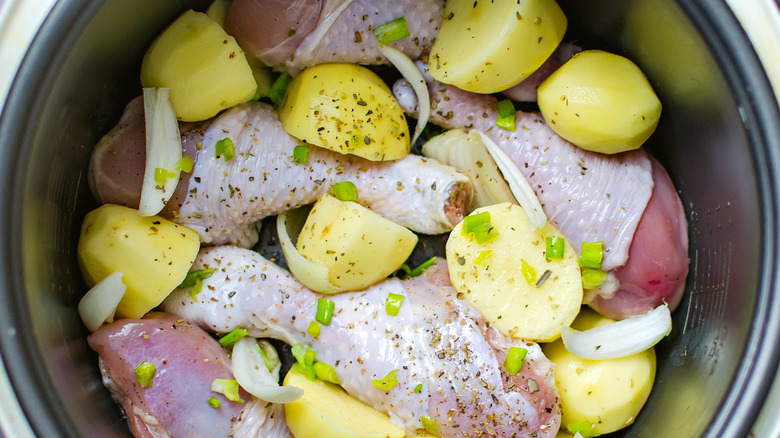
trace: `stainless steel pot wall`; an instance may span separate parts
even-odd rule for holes
[[[635,424],[624,432],[624,436],[745,437],[765,400],[780,357],[780,294],[778,290],[778,191],[780,187],[780,114],[769,84],[746,37],[724,3],[704,0],[601,0],[585,2],[561,1],[570,21],[570,34],[584,44],[606,48],[633,58],[648,74],[665,106],[661,122],[648,147],[667,167],[680,191],[690,221],[691,271],[685,298],[674,316],[674,332],[658,346],[657,386]],[[95,205],[86,187],[85,170],[92,145],[115,123],[126,102],[141,92],[137,74],[144,50],[158,32],[181,11],[189,7],[205,8],[204,2],[181,0],[60,0],[36,38],[11,91],[0,124],[0,166],[3,243],[0,247],[0,350],[19,401],[37,436],[128,436],[120,412],[101,383],[95,355],[88,349],[75,305],[85,291],[74,255],[82,216]]]

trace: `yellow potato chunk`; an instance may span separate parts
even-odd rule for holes
[[[296,248],[306,259],[323,264],[329,268],[330,281],[334,286],[347,290],[361,290],[385,278],[399,268],[411,253],[418,239],[413,232],[379,215],[356,203],[341,201],[327,194],[314,205],[298,237]]]
[[[465,90],[480,93],[492,93],[507,89],[522,81],[540,67],[559,45],[567,28],[567,20],[555,0],[494,1],[448,0],[438,35],[433,45],[429,62],[431,75],[440,82],[454,85]]]
[[[209,18],[206,14],[189,10],[184,13],[158,36],[148,49],[143,59],[141,70],[141,82],[144,87],[171,88],[170,100],[178,119],[182,121],[197,121],[209,119],[223,110],[248,101],[254,96],[257,86],[246,57],[233,37],[229,36],[218,23]]]
[[[121,206],[106,204],[88,213],[84,218],[77,250],[79,263],[84,279],[90,288],[115,271],[122,271],[127,290],[117,309],[117,317],[139,318],[158,305],[183,281],[194,261],[200,247],[199,236],[192,230],[157,216],[142,217],[137,210]]]
[[[618,55],[598,50],[588,50],[577,54],[545,80],[538,88],[538,104],[542,114],[550,127],[560,136],[583,149],[608,154],[612,154],[639,148],[653,133],[660,118],[661,104],[652,87],[641,70],[631,61]]]
[[[388,416],[349,395],[339,386],[319,380],[311,381],[293,367],[287,374],[284,380],[284,385],[289,385],[304,389],[303,397],[293,402],[285,404],[285,413],[288,426],[295,438],[401,438],[405,436],[405,431],[392,423]]]
[[[574,429],[591,426],[597,434],[605,434],[624,428],[632,423],[649,396],[655,376],[656,364],[655,352],[652,348],[625,358],[605,360],[588,360],[577,357],[567,351],[562,341],[558,340],[553,343],[543,346],[543,351],[550,360],[556,364],[554,375],[561,399],[562,409],[562,430],[574,423]],[[589,309],[585,307],[572,325],[576,330],[585,330],[613,322],[611,319],[601,316]]]
[[[501,203],[475,210],[470,216],[486,212],[490,214],[490,224],[499,235],[481,244],[472,234],[463,234],[462,229],[466,220],[457,225],[450,234],[446,244],[446,254],[451,281],[456,290],[481,313],[488,322],[504,334],[512,337],[544,342],[559,338],[562,327],[569,325],[579,311],[582,299],[581,277],[576,253],[569,243],[565,241],[563,259],[546,259],[546,237],[562,237],[561,233],[549,223],[537,230],[532,230],[528,217],[520,205],[508,203]]]
[[[410,148],[410,138],[404,114],[388,87],[378,76],[368,69],[357,65],[333,63],[316,65],[305,70],[291,81],[278,113],[285,131],[305,142],[345,154],[352,154],[374,161],[395,160],[408,155]]]

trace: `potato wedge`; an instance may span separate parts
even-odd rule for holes
[[[543,351],[550,360],[555,363],[555,380],[559,390],[562,406],[562,430],[572,423],[580,427],[592,426],[594,433],[605,434],[618,430],[631,424],[648,398],[654,380],[656,365],[655,353],[652,348],[625,358],[605,360],[588,360],[579,358],[568,352],[560,339],[552,343],[543,346]],[[611,319],[601,316],[589,309],[584,308],[572,326],[580,331],[613,322]]]
[[[564,246],[564,255],[562,260],[546,260],[546,237],[563,237],[550,223],[532,232],[527,213],[517,204],[503,203],[475,210],[471,215],[489,211],[492,226],[498,231],[498,236],[484,243],[477,242],[473,236],[461,233],[465,220],[456,226],[451,233],[446,244],[446,253],[451,281],[456,290],[480,312],[488,322],[506,335],[529,340],[546,342],[559,338],[562,327],[568,326],[580,310],[582,291],[580,272],[575,251],[567,241]],[[541,279],[546,271],[551,271],[546,280]],[[535,271],[526,279],[524,272]]]
[[[117,309],[117,317],[139,318],[162,302],[184,279],[193,263],[200,247],[199,235],[187,228],[157,216],[141,217],[137,210],[121,206],[106,204],[87,214],[83,222],[77,251],[79,264],[88,287],[92,287],[115,271],[122,271],[127,290]]]
[[[319,380],[310,381],[293,366],[284,378],[284,384],[302,388],[304,393],[301,398],[293,402],[285,404],[285,412],[288,426],[293,435],[297,438],[401,438],[405,436],[405,431],[392,423],[387,415],[350,396],[339,386]]]
[[[327,194],[314,205],[298,237],[296,248],[306,259],[323,264],[329,268],[331,285],[348,290],[361,290],[385,278],[399,268],[411,253],[418,239],[413,232],[382,217],[357,203],[341,201]]]
[[[661,114],[661,103],[642,71],[631,61],[621,56],[598,50],[588,50],[576,54],[542,83],[538,89],[538,102],[541,112],[548,124],[557,134],[581,148],[600,153],[613,154],[639,148],[655,130]]]
[[[553,52],[561,41],[567,27],[567,20],[555,0],[495,1],[448,0],[438,35],[432,47],[429,70],[432,76],[441,82],[454,85],[465,90],[480,93],[492,93],[511,88],[537,70]]]
[[[178,119],[182,121],[199,121],[208,119],[223,110],[248,101],[254,96],[257,86],[249,65],[243,52],[233,37],[227,35],[220,25],[203,13],[190,10],[185,12],[158,36],[146,52],[141,67],[141,82],[144,87],[171,88],[170,99]]]
[[[305,70],[291,81],[279,110],[279,118],[286,132],[305,142],[330,149],[345,154],[353,154],[373,161],[394,160],[408,155],[410,148],[409,132],[403,111],[385,83],[369,69],[357,65],[333,63],[316,65]]]

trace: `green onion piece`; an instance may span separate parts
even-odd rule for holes
[[[481,265],[483,264],[492,257],[492,250],[482,250],[480,251],[479,251],[478,255],[474,262],[477,265]]]
[[[316,357],[316,352],[301,344],[296,344],[292,346],[292,353],[297,361],[296,368],[299,371],[312,381],[317,377],[313,367]]]
[[[235,329],[220,338],[219,339],[219,343],[224,347],[230,346],[242,338],[249,334],[249,330],[245,328],[241,327],[236,327]]]
[[[563,237],[553,236],[551,237],[546,237],[546,251],[545,255],[548,260],[559,259],[563,259],[564,255],[564,247],[565,241]]]
[[[607,272],[597,269],[584,268],[586,269],[582,269],[582,285],[583,289],[595,289],[602,283],[606,280]]]
[[[281,103],[284,97],[289,84],[292,79],[290,75],[286,73],[282,73],[274,82],[271,87],[268,93],[268,96],[273,103],[275,107],[278,107]]]
[[[268,355],[266,351],[263,349],[259,343],[256,343],[256,347],[260,354],[263,359],[263,361],[265,365],[269,372],[273,372],[274,369],[276,364],[271,359]]]
[[[405,297],[402,295],[393,293],[389,293],[386,299],[386,311],[387,315],[393,316],[397,316],[401,305]]]
[[[190,271],[182,282],[178,287],[183,288],[194,286],[198,280],[203,280],[209,278],[213,275],[215,268],[207,268],[193,271]]]
[[[208,403],[211,407],[216,409],[217,408],[221,406],[221,401],[215,397],[214,398],[213,396],[208,399]]]
[[[161,168],[155,168],[154,177],[154,181],[161,186],[165,185],[170,173],[167,169]]]
[[[597,242],[586,242],[582,243],[582,247],[581,256],[579,260],[579,266],[582,268],[600,269],[603,256],[603,241],[599,241]]]
[[[386,376],[381,379],[372,379],[372,385],[377,388],[386,391],[390,391],[394,386],[398,384],[398,380],[396,375],[400,370],[396,369],[389,372]]]
[[[421,393],[423,385],[424,384],[420,383],[415,386],[414,391],[416,393]]]
[[[294,161],[299,164],[306,163],[309,161],[309,147],[305,145],[299,145],[294,147],[293,154]]]
[[[567,430],[574,434],[578,433],[585,438],[590,438],[595,437],[601,435],[594,430],[594,424],[585,420],[582,421],[574,422],[567,424]]]
[[[496,126],[500,127],[513,132],[516,130],[515,121],[515,109],[512,102],[508,98],[503,100],[499,101],[497,105],[498,113],[496,122]]]
[[[198,279],[196,279],[194,285],[192,286],[188,292],[188,294],[193,302],[197,302],[197,296],[202,290],[202,280]]]
[[[240,402],[245,401],[241,399],[239,393],[239,386],[237,380],[233,379],[214,379],[211,384],[211,391],[217,393],[224,395],[229,401]]]
[[[507,372],[512,375],[516,375],[522,367],[524,361],[527,354],[527,349],[513,346],[509,350],[505,359],[504,366]]]
[[[333,366],[322,362],[315,362],[313,366],[317,379],[335,384],[339,384],[340,382]]]
[[[353,202],[357,200],[358,196],[357,188],[352,182],[348,181],[336,183],[332,186],[333,193],[336,198],[342,201],[349,202],[349,201]]]
[[[318,298],[317,304],[316,321],[320,323],[325,325],[329,325],[331,321],[335,307],[335,303],[331,300],[324,298]]]
[[[380,44],[388,44],[390,43],[406,37],[410,35],[405,18],[403,16],[392,21],[379,26],[372,31]]]
[[[313,337],[317,339],[321,332],[321,329],[320,324],[316,321],[311,321],[307,329],[307,333]]]
[[[181,159],[176,165],[176,170],[188,173],[192,171],[194,164],[192,158],[187,155],[183,155]]]
[[[477,214],[472,214],[464,218],[462,228],[462,234],[465,235],[472,233],[478,228],[488,226],[491,224],[491,217],[489,211],[484,211]]]
[[[435,256],[427,260],[415,268],[408,272],[408,276],[411,277],[415,277],[420,275],[435,262],[436,258]]]
[[[438,436],[440,435],[438,424],[435,421],[428,417],[424,416],[421,417],[421,422],[424,429],[429,432]]]
[[[529,264],[524,260],[522,260],[521,267],[521,272],[526,281],[531,285],[535,284],[537,276],[535,269]]]
[[[136,378],[141,387],[151,387],[153,384],[153,380],[156,373],[156,369],[155,365],[147,361],[143,361],[142,363],[135,368],[135,372]]]
[[[215,158],[223,157],[224,161],[228,161],[235,156],[235,151],[233,143],[230,138],[224,138],[224,139],[217,141],[215,145]]]

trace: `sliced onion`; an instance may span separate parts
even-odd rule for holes
[[[154,216],[163,209],[175,190],[179,180],[180,171],[177,166],[182,158],[182,144],[177,119],[169,99],[171,89],[163,88],[143,88],[146,136],[146,163],[139,207],[139,211],[142,216]],[[155,172],[157,168],[165,169],[169,174],[164,185],[160,185],[155,180]]]
[[[260,346],[275,364],[273,370],[268,369],[262,356],[258,349],[258,340],[250,337],[244,337],[235,343],[232,354],[232,368],[235,379],[242,388],[257,398],[271,403],[287,403],[295,401],[303,395],[303,390],[293,386],[280,386],[278,382],[281,363],[275,350],[271,344],[264,340],[259,341]]]
[[[597,360],[621,358],[641,352],[653,346],[670,333],[672,324],[670,311],[667,305],[663,304],[643,315],[631,317],[612,323],[583,331],[578,331],[565,326],[562,331],[561,336],[566,349],[573,354],[584,359]]]
[[[300,208],[277,215],[277,231],[282,249],[289,269],[302,284],[314,291],[325,294],[331,294],[346,291],[330,283],[330,276],[328,268],[321,264],[310,261],[302,256],[291,239],[289,235],[297,236],[304,224],[309,210],[305,208]]]
[[[96,331],[104,322],[112,320],[119,303],[126,293],[127,287],[122,281],[123,273],[120,271],[115,271],[97,284],[85,294],[80,301],[78,307],[78,311],[81,318],[86,327],[92,332]]]
[[[404,53],[392,47],[378,43],[378,49],[397,69],[412,87],[417,96],[418,106],[418,119],[411,143],[413,146],[427,124],[430,114],[430,95],[424,77],[413,61]]]
[[[529,218],[533,230],[543,227],[547,222],[547,218],[535,193],[530,185],[515,163],[501,150],[495,142],[482,132],[477,130],[486,148],[501,171],[511,190],[518,202],[525,211]]]

